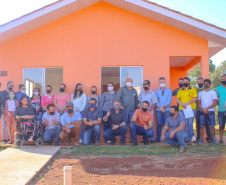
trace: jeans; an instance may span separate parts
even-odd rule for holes
[[[204,114],[201,110],[200,115],[200,127],[204,127],[206,124],[207,120],[209,120],[210,126],[213,127],[215,126],[215,115],[214,111],[209,111],[209,113],[208,114]]]
[[[128,129],[126,125],[124,126],[123,126],[115,130],[111,129],[111,128],[105,131],[104,130],[103,136],[105,139],[106,140],[110,140],[112,142],[116,141],[116,140],[115,136],[117,136],[121,135],[120,143],[123,143],[121,144],[125,143],[126,136]]]
[[[160,111],[156,111],[157,121],[157,140],[160,140],[162,128],[162,126],[165,126],[166,121],[169,116],[169,111],[164,112],[164,113]]]
[[[52,138],[55,137],[55,143],[59,143],[60,142],[59,135],[61,131],[61,126],[59,125],[55,125],[57,126],[53,129],[49,130],[46,130],[45,129],[44,134],[43,138],[45,142],[50,142],[54,139]]]
[[[2,128],[2,138],[7,137],[8,137],[7,123],[5,120],[5,115],[3,114],[2,118],[1,116]]]
[[[104,131],[105,131],[111,128],[110,125],[110,120],[108,119],[107,121],[103,121],[104,125]],[[103,119],[105,117],[108,111],[104,111],[103,109],[102,114],[103,112]],[[106,142],[107,142],[106,138],[105,141]]]
[[[125,119],[129,122],[129,126],[131,124],[131,120],[135,111],[127,111],[126,109],[126,114],[127,118]],[[131,129],[130,128],[130,133],[131,133]],[[132,141],[132,137],[130,137],[131,139]],[[130,134],[130,135],[131,135],[131,134]]]
[[[133,141],[137,141],[137,136],[135,135],[141,135],[143,136],[143,140],[146,141],[154,135],[154,130],[152,129],[145,130],[144,127],[141,127],[139,126],[135,123],[131,122],[130,125],[130,127],[131,137]]]
[[[188,140],[191,141],[193,136],[193,127],[194,117],[189,118],[185,119],[186,121],[186,127],[188,127]],[[179,113],[180,114],[184,116],[183,110],[180,110]],[[196,115],[196,110],[193,110],[194,115]]]
[[[220,128],[220,130],[224,130],[225,128],[226,121],[226,117],[224,116],[225,112],[218,112],[218,117]]]
[[[83,141],[84,146],[85,145],[89,145],[91,143],[91,139],[93,135],[95,135],[96,141],[96,143],[99,143],[100,139],[101,127],[101,125],[93,125],[93,126],[87,129],[85,129]]]
[[[165,140],[162,140],[162,142],[169,144],[175,146],[173,145],[177,145],[179,144],[181,148],[182,148],[186,147],[187,133],[183,130],[180,131],[176,133],[175,133],[173,138],[169,138],[169,137],[171,133],[172,132],[167,132],[165,135]]]
[[[80,125],[81,127],[81,132],[79,138],[79,140],[83,140],[84,135],[83,137],[84,133],[84,124],[82,119],[82,124]],[[82,111],[80,113],[82,116]]]
[[[35,120],[39,122],[41,125],[42,123],[42,114],[37,115],[35,116]]]
[[[197,140],[200,139],[200,111],[196,111],[196,122],[197,136]],[[207,120],[205,128],[206,128],[207,140],[212,138],[212,134],[210,128],[208,120]]]

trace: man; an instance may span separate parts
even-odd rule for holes
[[[199,142],[198,141],[200,138],[200,111],[201,111],[198,105],[196,107],[196,116],[195,114],[196,120],[196,125],[197,133],[197,137],[195,142]],[[212,137],[209,124],[208,119],[205,127],[207,135],[207,139],[206,137],[208,143],[212,143]],[[204,90],[204,87],[203,78],[199,77],[197,80],[197,86],[198,84],[197,93],[198,93]]]
[[[166,121],[166,123],[162,131],[162,133],[161,140],[165,143],[175,146],[179,145],[180,147],[180,148],[179,152],[182,153],[186,151],[186,142],[188,134],[187,132],[188,132],[185,119],[183,115],[178,114],[178,107],[174,105],[170,107],[170,111],[169,115],[170,115]],[[171,132],[166,131],[170,128],[171,128]]]
[[[26,94],[26,90],[25,85],[21,84],[19,86],[19,90],[16,94],[16,99],[19,103],[22,96],[26,96],[28,100],[30,100],[29,96]]]
[[[177,96],[177,101],[179,105],[179,114],[181,114],[184,116],[185,116],[183,110],[184,110],[188,107],[186,106],[191,106],[191,107],[193,111],[193,115],[186,119],[186,123],[188,128],[188,145],[192,145],[193,129],[193,125],[194,117],[196,113],[196,103],[195,103],[197,100],[197,92],[195,88],[190,87],[190,79],[187,77],[185,77],[183,81],[183,88],[178,91]]]
[[[136,89],[133,88],[133,80],[131,78],[127,78],[125,86],[120,88],[117,93],[116,100],[118,100],[122,106],[120,107],[126,111],[127,118],[127,122],[128,120],[130,125],[131,124],[131,120],[135,111],[138,107],[138,97]]]
[[[154,92],[149,88],[151,87],[150,82],[149,80],[145,80],[143,83],[143,89],[145,90],[141,91],[141,92],[138,99],[139,100],[139,104],[138,107],[140,107],[140,106],[144,101],[148,101],[149,103],[149,109],[148,109],[152,114],[153,118],[152,122],[153,120],[153,125],[152,129],[154,133],[154,110],[154,109],[156,105],[157,101],[157,98],[155,92]],[[155,134],[153,134],[151,138],[150,139],[152,144],[156,143],[155,142]]]
[[[205,128],[206,121],[208,118],[211,128],[213,140],[212,143],[217,145],[217,141],[215,139],[215,112],[214,108],[217,104],[218,99],[217,96],[216,92],[210,89],[211,84],[211,80],[207,79],[205,79],[204,82],[204,90],[198,93],[198,105],[201,110],[200,115],[200,138],[197,144],[204,144],[203,136],[204,132],[204,126]]]
[[[83,122],[85,125],[85,130],[84,134],[83,143],[85,145],[89,145],[91,142],[92,135],[96,140],[95,141],[95,145],[98,146],[99,146],[100,136],[101,131],[102,113],[101,109],[100,109],[96,107],[97,101],[95,98],[91,98],[89,101],[89,107],[86,108],[82,113]]]
[[[144,144],[148,146],[149,142],[148,138],[153,137],[154,133],[154,130],[152,129],[153,125],[153,116],[151,112],[147,110],[149,110],[150,105],[148,101],[143,101],[142,104],[142,108],[136,110],[131,120],[130,128],[132,140],[133,141],[131,145],[131,146],[135,146],[138,145],[137,140],[137,136],[135,135],[142,135],[143,137]]]
[[[169,116],[170,104],[171,106],[172,100],[172,93],[171,89],[167,88],[166,85],[166,81],[164,77],[160,77],[159,80],[160,88],[156,90],[155,95],[156,93],[157,101],[158,101],[156,105],[157,124],[157,135],[156,142],[160,142],[160,141],[162,126],[164,126],[166,121]]]
[[[13,82],[9,81],[8,83],[7,81],[7,86],[6,90],[2,91],[1,94],[1,98],[2,102],[1,103],[1,111],[2,113],[1,117],[2,125],[2,143],[5,144],[6,144],[8,139],[7,140],[8,135],[7,128],[7,122],[5,121],[5,117],[6,115],[4,114],[5,106],[5,102],[8,98],[9,92],[13,90],[14,84],[13,86]]]
[[[172,96],[177,96],[178,91],[183,88],[183,78],[180,78],[179,81],[179,87],[175,89],[172,93]]]
[[[55,146],[59,146],[60,138],[59,140],[59,135],[61,131],[60,120],[60,115],[56,110],[55,112],[55,108],[54,104],[49,104],[47,107],[47,112],[44,113],[42,117],[42,121],[44,128],[45,126],[44,137],[44,141],[48,143],[49,145],[53,145],[52,144],[53,137],[55,137]]]
[[[59,138],[65,141],[66,139],[66,145],[69,145],[71,140],[71,138],[75,138],[75,145],[76,147],[79,146],[79,138],[81,130],[82,118],[80,113],[76,111],[73,111],[73,103],[69,102],[66,105],[67,112],[62,115],[61,118],[62,131],[60,133]]]
[[[117,100],[116,99],[113,105],[113,109],[109,110],[104,118],[104,121],[108,121],[109,120],[111,128],[104,131],[103,136],[105,139],[111,141],[111,145],[114,145],[116,141],[115,135],[116,136],[121,136],[120,143],[120,145],[125,145],[126,136],[127,132],[128,129],[126,125],[126,121],[127,119],[125,110],[124,110],[120,108],[121,106],[120,102]]]
[[[221,81],[222,85],[221,85],[216,88],[216,92],[219,99],[218,106],[219,104],[218,115],[219,125],[220,129],[219,127],[220,133],[220,139],[218,143],[221,144],[223,144],[223,135],[225,127],[226,119],[226,74],[223,74],[221,77]]]

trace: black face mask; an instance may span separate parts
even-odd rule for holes
[[[201,84],[198,84],[199,88],[202,88],[203,87],[203,83],[199,83]]]
[[[183,87],[183,83],[179,83],[179,86],[180,88]]]
[[[145,112],[147,112],[148,109],[147,108],[143,108],[142,106],[142,111]]]
[[[83,90],[80,88],[79,87],[78,92],[81,92]]]
[[[60,92],[64,92],[66,90],[64,88],[60,88]]]
[[[51,93],[51,90],[46,90],[47,93]]]
[[[8,87],[8,89],[10,92],[13,88],[12,87]]]
[[[54,112],[50,112],[50,115],[54,115]]]
[[[146,90],[147,92],[148,88],[149,87],[143,87],[145,91]]]
[[[176,113],[173,113],[169,112],[169,116],[173,117],[175,114]]]
[[[73,112],[73,109],[67,109],[68,114],[69,114]]]
[[[189,83],[183,83],[184,88],[185,87],[188,87],[189,85]]]
[[[226,85],[226,81],[221,81],[222,85]]]
[[[204,89],[207,89],[211,87],[207,84],[205,84],[204,87]]]
[[[96,94],[96,91],[91,91],[92,94]]]

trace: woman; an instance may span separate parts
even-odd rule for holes
[[[31,98],[31,106],[33,107],[35,115],[35,120],[37,120],[41,125],[42,120],[41,122],[42,118],[42,111],[41,102],[40,89],[36,87],[37,88],[34,88],[33,92],[33,96]]]
[[[6,100],[5,105],[5,120],[7,123],[7,128],[9,140],[8,140],[7,144],[12,144],[11,128],[11,124],[15,124],[14,125],[16,131],[16,122],[14,118],[14,114],[17,106],[18,106],[18,102],[15,97],[15,93],[14,91],[10,91],[8,96],[8,100]]]
[[[87,97],[87,108],[89,104],[89,100],[92,98],[94,98],[98,101],[97,102],[96,106],[99,107],[100,100],[101,96],[99,95],[97,95],[97,87],[96,86],[92,86],[90,90],[91,91],[91,95]]]
[[[42,96],[41,101],[41,105],[43,113],[46,112],[48,112],[47,107],[49,104],[54,104],[54,95],[52,95],[52,87],[49,85],[47,85],[46,88],[46,94]]]
[[[82,113],[82,112],[85,108],[86,104],[86,95],[87,94],[83,93],[82,86],[79,82],[77,85],[76,83],[75,89],[73,94],[71,94],[71,102],[73,103],[74,109],[74,110],[79,112]],[[79,143],[82,143],[83,139],[83,122],[81,126],[81,131],[80,136]]]
[[[33,122],[35,116],[33,107],[29,106],[28,105],[28,100],[26,96],[22,96],[18,107],[16,109],[14,117],[17,120],[21,120],[21,122],[31,122],[29,121]],[[34,133],[34,129],[32,129],[32,132],[30,138],[29,137],[28,141],[33,142]]]
[[[114,89],[114,83],[110,82],[109,82],[107,86],[108,91],[103,93],[103,94],[100,100],[100,109],[101,107],[103,114],[103,116],[104,118],[108,111],[109,110],[113,108],[113,106],[114,102],[116,98],[117,93]],[[108,121],[104,122],[104,131],[110,128],[110,123],[111,122]]]
[[[62,83],[61,85],[60,83],[60,93],[59,93],[54,96],[54,100],[55,110],[59,112],[61,115],[66,112],[66,103],[69,102],[70,102],[70,96],[69,94],[65,92],[66,86],[66,85]]]

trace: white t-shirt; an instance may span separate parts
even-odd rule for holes
[[[216,99],[216,100],[218,99],[217,95],[215,91],[211,90],[207,92],[204,90],[200,92],[199,92],[198,96],[198,100],[201,100],[201,106],[204,108],[206,108],[213,104],[213,100]],[[210,109],[207,109],[210,111],[214,111],[214,107]]]
[[[82,96],[75,99],[73,99],[73,95],[75,94],[71,94],[71,102],[72,102],[74,106],[74,110],[77,111],[81,112],[85,109],[86,105],[86,94],[84,93],[83,92]]]

